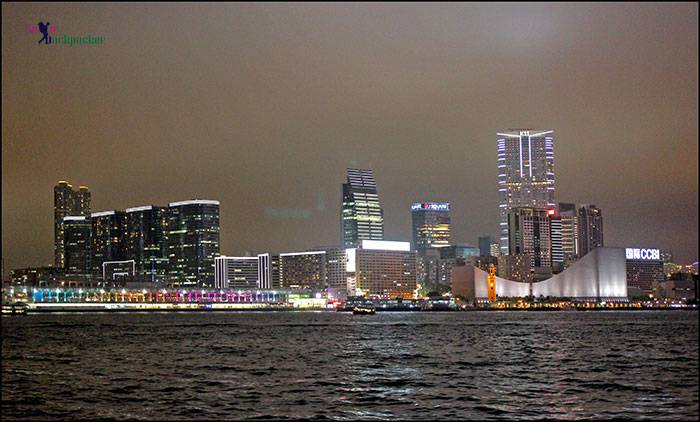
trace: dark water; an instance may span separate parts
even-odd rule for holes
[[[388,313],[366,316],[338,313],[250,313],[70,314],[32,315],[2,318],[2,415],[4,419],[144,418],[149,419],[238,419],[247,418],[420,419],[603,418],[698,419],[698,312],[676,312],[436,313]]]

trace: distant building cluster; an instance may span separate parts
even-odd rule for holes
[[[573,291],[561,283],[581,283],[584,265],[564,275],[566,270],[595,250],[605,248],[602,210],[595,205],[555,201],[554,130],[511,129],[497,134],[497,186],[500,199],[498,236],[479,236],[477,246],[452,240],[450,203],[445,201],[422,201],[411,204],[412,242],[387,241],[384,237],[384,214],[373,170],[348,168],[345,182],[341,185],[340,235],[338,244],[283,253],[261,252],[254,256],[229,256],[220,252],[219,201],[195,199],[170,203],[166,206],[150,205],[91,213],[91,193],[85,185],[76,190],[67,181],[59,181],[54,190],[54,266],[12,270],[13,283],[28,285],[96,286],[135,283],[150,286],[196,287],[235,290],[301,290],[315,292],[334,298],[361,296],[377,298],[409,298],[430,292],[447,293],[454,287],[452,277],[456,268],[467,266],[478,268],[477,279],[481,280],[490,266],[497,269],[499,280],[517,283],[502,292],[522,291],[524,284],[538,283],[538,292]],[[620,289],[619,280],[614,280],[616,295],[623,290],[630,296],[686,295],[697,268],[684,268],[673,263],[670,253],[652,248],[626,248],[626,289]],[[600,259],[618,259],[618,253],[600,251]],[[475,276],[467,270],[471,281]],[[597,261],[591,258],[586,266]]]

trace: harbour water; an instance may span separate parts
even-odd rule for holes
[[[140,313],[42,314],[2,317],[2,414],[4,419],[198,419],[287,418],[384,419],[641,418],[679,420],[698,418],[698,311],[600,312],[515,312],[379,313],[372,315],[326,312]]]

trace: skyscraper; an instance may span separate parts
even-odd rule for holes
[[[92,245],[91,252],[92,254],[91,263],[93,270],[93,275],[99,279],[102,275],[104,262],[113,261],[121,261],[126,259],[126,212],[114,210],[94,213],[91,214],[92,226]]]
[[[561,219],[561,236],[562,250],[564,261],[564,268],[572,262],[576,261],[578,256],[578,217],[576,204],[570,203],[559,203],[557,211],[559,216]]]
[[[383,216],[383,211],[380,204],[376,184],[372,170],[355,169],[347,168],[347,182],[342,185],[341,228],[341,241],[344,248],[355,248],[363,240],[382,240],[384,235]]]
[[[539,276],[545,278],[551,275],[552,266],[551,227],[548,209],[518,207],[510,210],[508,214],[509,241],[509,251],[508,255],[526,255],[530,256],[530,260],[531,270],[535,273],[535,277]]]
[[[91,259],[91,246],[92,228],[90,218],[83,216],[67,216],[63,218],[64,242],[64,254],[65,275],[68,277],[77,277],[86,278],[90,276],[92,270]]]
[[[557,214],[556,210],[550,209],[548,213],[550,219],[551,245],[551,262],[553,271],[558,273],[564,269],[564,256],[562,244],[562,221],[561,216]]]
[[[424,202],[422,203],[415,203],[411,205],[412,217],[412,225],[413,245],[418,254],[422,256],[428,248],[442,247],[450,245],[450,212],[449,203],[445,202]]]
[[[551,208],[555,206],[554,200],[555,178],[554,173],[553,130],[546,130],[514,129],[507,132],[497,133],[498,143],[498,186],[500,197],[500,245],[502,254],[508,254],[510,249],[508,242],[508,214],[513,207]]]
[[[82,216],[89,217],[90,213],[90,201],[91,197],[87,186],[80,186],[78,191],[74,191],[71,184],[66,181],[59,181],[54,188],[54,265],[58,268],[65,268],[64,236],[63,219],[67,216]]]
[[[196,287],[214,287],[214,260],[220,253],[219,238],[219,201],[211,200],[195,200],[170,203],[168,210],[167,242],[169,259],[169,274],[170,282],[179,286]]]
[[[162,282],[166,279],[169,262],[168,247],[166,240],[167,224],[167,208],[151,205],[126,208],[126,253],[127,259],[134,260],[136,277],[140,282]]]
[[[594,205],[582,205],[578,211],[579,257],[582,257],[595,248],[604,246],[603,233],[603,222],[602,211]]]

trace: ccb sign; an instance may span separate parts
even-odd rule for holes
[[[626,259],[631,260],[660,260],[660,249],[650,249],[630,248],[626,248]]]

